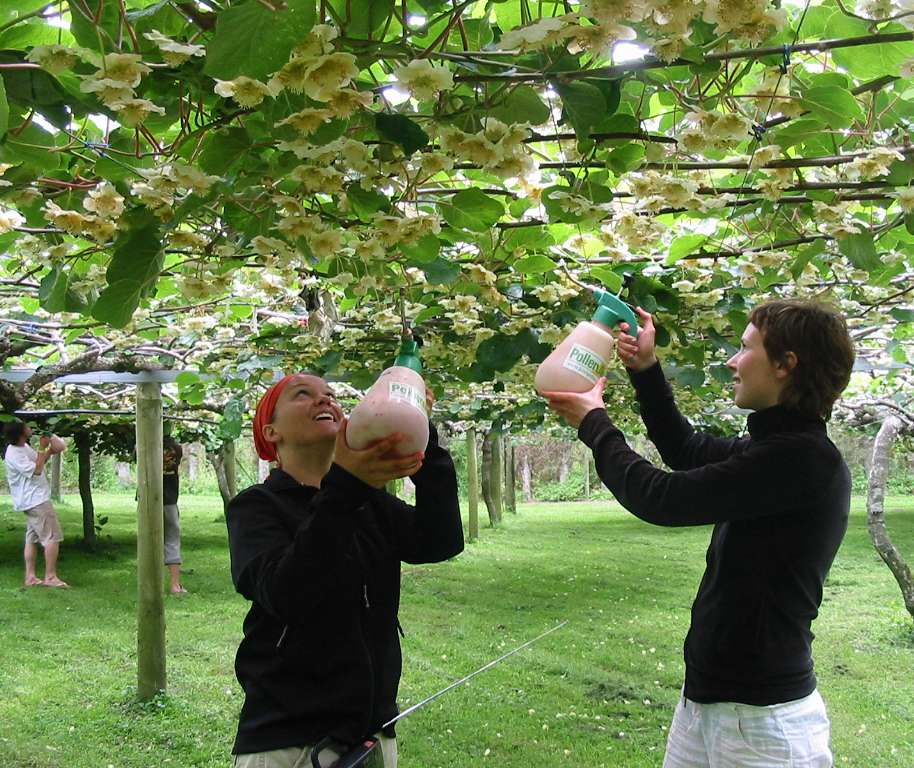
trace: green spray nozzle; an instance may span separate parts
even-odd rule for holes
[[[591,319],[610,327],[614,327],[621,322],[627,322],[629,327],[628,333],[633,336],[637,336],[637,320],[631,307],[615,295],[601,289],[593,288],[592,291],[598,306]]]
[[[399,352],[394,362],[394,366],[400,366],[409,368],[420,374],[422,373],[422,367],[418,352],[418,343],[410,339],[404,339],[401,343]]]

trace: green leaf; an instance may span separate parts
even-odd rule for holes
[[[914,56],[914,42],[899,42],[860,46],[833,50],[831,54],[835,63],[855,77],[861,80],[872,80],[887,75],[898,76],[903,65]],[[881,33],[901,32],[910,34],[910,31],[898,24],[892,23],[879,28]]]
[[[630,142],[611,151],[607,157],[607,167],[619,174],[625,173],[633,170],[641,165],[645,157],[645,150],[644,146],[636,142]]]
[[[47,173],[60,168],[60,153],[47,151],[55,145],[54,137],[41,128],[34,124],[30,124],[14,137],[8,135],[0,145],[0,162],[10,163],[15,165],[20,163],[39,173]]]
[[[211,133],[204,141],[202,151],[199,157],[199,167],[208,174],[217,175],[222,175],[237,162],[243,159],[251,147],[252,141],[246,130],[240,127],[232,127]]]
[[[38,296],[42,308],[51,313],[61,312],[65,310],[67,288],[68,290],[68,277],[59,267],[55,267],[41,279]]]
[[[522,258],[514,263],[514,268],[517,272],[529,274],[534,274],[550,272],[554,271],[558,265],[552,259],[540,254],[533,254]]]
[[[459,265],[440,257],[421,267],[429,283],[448,285],[454,283],[460,277],[461,271]]]
[[[69,8],[70,30],[79,45],[94,51],[100,51],[100,43],[104,52],[109,52],[116,49],[115,42],[118,38],[118,26],[120,19],[118,4],[109,0],[69,0],[68,4]],[[98,16],[98,22],[94,21]]]
[[[599,88],[589,83],[577,81],[569,83],[557,85],[556,89],[561,97],[564,108],[565,116],[572,125],[579,140],[587,138],[591,128],[607,116],[607,104],[603,94]]]
[[[883,266],[876,249],[872,234],[867,231],[842,238],[838,241],[838,247],[840,251],[856,268],[871,272]]]
[[[441,243],[435,235],[427,234],[422,237],[417,243],[413,244],[399,243],[400,250],[413,262],[419,265],[431,263],[437,259],[440,249]]]
[[[373,190],[367,190],[357,183],[352,183],[346,189],[346,195],[354,213],[363,221],[368,222],[374,213],[381,210],[386,211],[390,210],[390,201],[386,196]]]
[[[825,240],[817,240],[808,246],[798,251],[793,263],[790,268],[791,275],[796,280],[802,273],[809,261],[816,256],[824,252],[825,248]]]
[[[623,277],[617,273],[610,267],[604,265],[592,268],[589,273],[591,277],[599,281],[604,288],[612,293],[616,293],[622,288],[623,282]]]
[[[551,113],[548,106],[541,99],[535,90],[529,86],[522,85],[513,89],[501,104],[489,111],[489,115],[508,124],[525,122],[534,125],[539,125],[548,121]]]
[[[109,283],[125,280],[130,280],[142,284],[153,282],[158,278],[163,265],[164,255],[158,221],[146,208],[138,208],[121,216],[120,231],[114,245],[114,255],[105,275]]]
[[[892,318],[901,323],[905,323],[914,322],[914,309],[908,309],[896,307],[890,310],[889,313]]]
[[[404,115],[380,113],[375,118],[376,128],[382,137],[401,146],[405,154],[409,156],[429,143],[429,136],[418,124]]]
[[[439,204],[439,210],[444,218],[455,228],[469,230],[475,232],[484,232],[496,223],[504,214],[504,207],[501,202],[475,188],[458,192],[453,198],[451,204]]]
[[[380,30],[392,13],[395,6],[395,0],[331,0],[331,4],[342,19],[345,36],[360,39],[370,39]]]
[[[218,13],[215,32],[208,45],[204,72],[211,77],[228,81],[242,74],[262,81],[286,63],[293,48],[301,43],[314,24],[316,12],[314,0],[286,0],[286,9],[274,12],[256,0],[247,0],[241,4],[232,6]]]
[[[122,328],[129,323],[140,301],[142,284],[134,280],[124,280],[107,284],[92,308],[92,316],[97,319],[115,328]]]
[[[906,231],[914,236],[914,213],[910,213],[905,216],[904,220]]]
[[[792,121],[782,128],[773,133],[772,142],[778,144],[784,149],[800,144],[809,139],[820,136],[828,127],[821,120],[813,118],[806,118]]]
[[[672,241],[665,264],[671,265],[698,249],[707,239],[707,235],[695,234],[680,236]]]
[[[864,114],[858,102],[846,89],[836,86],[811,87],[806,93],[802,101],[804,107],[833,127],[845,128],[850,126],[856,121],[864,120]]]
[[[226,403],[219,426],[219,435],[224,439],[237,439],[241,434],[245,409],[243,400],[237,397],[233,397]]]
[[[0,140],[6,134],[9,122],[9,106],[7,100],[3,77],[0,77]]]

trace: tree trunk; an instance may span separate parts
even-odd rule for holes
[[[901,590],[906,610],[914,618],[914,575],[901,554],[891,541],[885,522],[884,513],[885,490],[893,443],[904,424],[898,417],[891,415],[886,418],[879,431],[873,445],[867,502],[867,527],[875,548],[892,573]]]
[[[120,486],[124,488],[130,487],[134,485],[130,463],[117,461],[115,464],[116,473]]]
[[[481,474],[482,482],[482,494],[487,508],[491,527],[497,525],[502,520],[501,509],[501,502],[502,498],[500,478],[501,474],[501,463],[499,446],[500,434],[491,429],[486,434],[483,441]]]
[[[529,455],[529,450],[525,450],[522,457],[521,470],[521,477],[524,500],[529,503],[533,501],[532,467]]]
[[[572,454],[563,443],[561,450],[561,462],[559,470],[559,482],[563,483],[567,480],[570,473],[572,460]]]
[[[83,538],[85,545],[90,548],[94,547],[96,543],[96,535],[93,498],[92,498],[90,477],[91,463],[91,449],[88,435],[83,432],[77,432],[73,438],[77,448],[78,472],[78,486],[82,504]]]
[[[584,495],[586,500],[590,500],[591,490],[590,484],[591,480],[590,468],[591,458],[591,451],[584,445],[583,456]]]
[[[225,440],[217,451],[207,451],[207,455],[214,469],[218,485],[223,501],[224,512],[227,511],[227,507],[232,498],[237,494],[237,476],[235,464],[235,443],[231,440]]]
[[[187,460],[188,482],[192,484],[196,482],[199,472],[199,443],[193,443],[189,445],[188,444],[186,454]]]
[[[475,428],[469,427],[466,435],[467,445],[467,478],[469,514],[468,525],[468,535],[469,541],[476,541],[479,535],[478,514],[479,491],[477,461],[476,432]]]
[[[505,503],[506,509],[512,513],[517,514],[516,504],[514,447],[509,435],[504,438],[504,473]]]
[[[61,473],[62,455],[59,453],[51,455],[50,466],[50,489],[52,501],[61,501]]]

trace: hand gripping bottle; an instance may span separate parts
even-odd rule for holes
[[[583,392],[591,389],[602,374],[611,356],[614,345],[614,339],[610,331],[619,322],[629,323],[629,334],[637,334],[637,322],[631,308],[614,294],[598,289],[592,289],[598,305],[590,321],[582,321],[538,367],[535,378],[535,387],[538,392],[550,391],[565,392]]]
[[[426,386],[420,374],[422,369],[418,354],[418,344],[411,340],[404,340],[393,365],[382,372],[376,381],[350,414],[346,432],[347,443],[353,449],[362,450],[372,443],[397,432],[406,436],[395,448],[396,455],[403,456],[426,450],[429,438],[428,416],[426,410]]]

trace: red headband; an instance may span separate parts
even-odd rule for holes
[[[276,404],[282,391],[292,378],[299,374],[291,374],[285,376],[268,389],[257,405],[253,425],[253,432],[255,447],[258,455],[262,460],[274,462],[278,460],[275,443],[266,440],[263,434],[263,427],[272,422]]]

